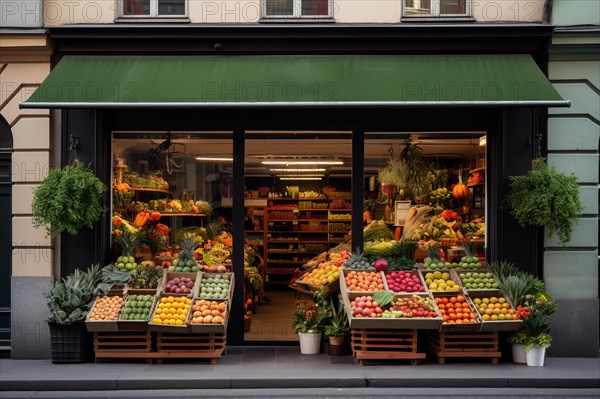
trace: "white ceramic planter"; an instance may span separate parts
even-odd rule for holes
[[[300,345],[300,353],[306,355],[319,354],[322,334],[320,331],[316,333],[299,333]]]
[[[525,364],[527,361],[526,350],[526,346],[521,344],[512,344],[512,358],[514,363]]]
[[[534,347],[529,349],[526,356],[527,360],[527,366],[543,367],[544,365],[545,354],[546,348],[544,347],[542,348],[538,347]]]

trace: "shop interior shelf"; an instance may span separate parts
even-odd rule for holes
[[[157,188],[145,187],[132,187],[132,190],[140,192],[153,192],[169,194],[170,193],[169,190]]]
[[[302,264],[307,263],[304,261],[295,261],[291,260],[287,261],[281,260],[267,260],[268,263],[275,264]]]
[[[161,212],[161,217],[170,217],[189,216],[202,217],[207,216],[206,214],[189,212],[190,213],[182,212]]]

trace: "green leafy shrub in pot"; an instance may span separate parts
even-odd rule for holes
[[[70,324],[84,321],[96,297],[107,293],[113,285],[126,282],[130,277],[132,272],[121,272],[110,266],[105,267],[101,269],[98,264],[91,266],[88,270],[84,271],[77,269],[71,274],[59,281],[54,282],[52,286],[45,294],[49,311],[49,315],[48,322],[60,324]]]
[[[580,192],[576,176],[557,172],[556,170],[546,165],[545,159],[540,158],[533,161],[533,169],[521,176],[511,176],[509,190],[504,201],[509,207],[511,213],[521,227],[534,226],[546,226],[551,237],[556,235],[563,247],[570,241],[576,220],[582,213],[583,208],[580,198]]]
[[[104,198],[108,188],[92,171],[87,165],[78,164],[71,166],[67,166],[61,169],[53,169],[49,171],[48,175],[35,190],[32,204],[33,222],[35,227],[44,226],[49,236],[53,238],[64,232],[74,235],[84,227],[92,228],[94,223],[98,221],[107,209],[104,205]]]

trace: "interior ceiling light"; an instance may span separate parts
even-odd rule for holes
[[[200,157],[195,157],[196,160],[200,161],[204,161],[223,162],[233,162],[233,158],[227,157],[202,157],[198,156]]]
[[[324,168],[271,168],[270,171],[273,172],[282,172],[293,173],[312,172],[324,172],[327,170]]]
[[[299,180],[322,180],[322,177],[279,177],[280,180],[296,181]]]
[[[331,160],[308,160],[304,161],[288,160],[280,160],[276,161],[262,161],[261,163],[264,165],[343,165],[343,161]]]
[[[479,145],[482,146],[486,146],[487,142],[487,137],[486,135],[479,137]]]

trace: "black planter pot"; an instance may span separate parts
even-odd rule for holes
[[[61,324],[48,322],[50,333],[51,350],[52,358],[52,363],[59,364],[84,363],[90,359],[90,345],[91,341],[84,322],[80,322],[69,324]]]

